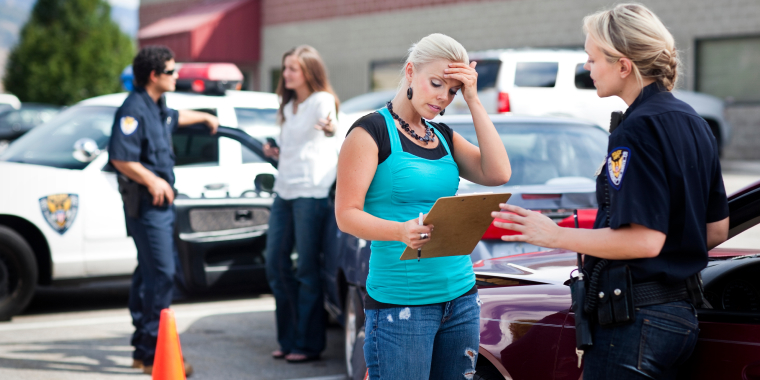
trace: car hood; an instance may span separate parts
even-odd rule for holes
[[[476,276],[487,276],[512,279],[546,284],[563,285],[577,269],[577,253],[567,250],[551,250],[549,251],[527,253],[478,261],[473,264]],[[760,255],[760,249],[743,249],[717,248],[708,252],[711,260],[707,268],[715,266],[734,258],[748,257]]]
[[[473,264],[476,276],[481,275],[542,283],[559,285],[563,284],[569,279],[572,272],[577,269],[577,256],[575,252],[564,250],[552,250],[550,251],[528,253],[479,261]]]
[[[586,178],[576,179],[572,178],[564,179],[559,178],[555,183],[546,185],[512,186],[502,186],[492,187],[480,185],[461,179],[458,194],[485,193],[512,193],[511,197],[507,203],[529,209],[594,209],[598,207],[595,192],[596,184]],[[523,196],[528,194],[542,195],[551,194],[559,194],[559,197],[542,199],[533,199]]]

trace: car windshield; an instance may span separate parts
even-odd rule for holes
[[[0,161],[5,161],[49,166],[70,169],[84,169],[89,163],[75,158],[74,143],[83,138],[88,138],[94,140],[99,150],[104,150],[108,143],[117,107],[99,106],[74,106],[58,114],[48,122],[33,129],[9,146],[0,157]]]
[[[559,123],[494,123],[509,156],[513,174],[507,186],[548,185],[556,185],[574,183],[593,183],[596,171],[605,157],[608,136],[607,132],[594,127]],[[452,124],[450,126],[467,140],[477,145],[475,130],[471,123]]]

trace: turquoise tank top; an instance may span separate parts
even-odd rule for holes
[[[437,160],[428,160],[403,151],[395,123],[387,108],[377,111],[384,116],[391,145],[391,155],[379,165],[365,197],[364,211],[381,219],[402,222],[418,218],[420,212],[427,214],[438,198],[456,195],[459,183],[459,171],[446,141],[439,132],[429,124],[448,154]],[[372,241],[368,277],[366,283],[368,294],[378,302],[402,305],[419,305],[448,302],[466,293],[476,284],[470,256],[455,256],[402,261],[398,260],[407,246],[401,241]]]

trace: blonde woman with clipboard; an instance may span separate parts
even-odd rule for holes
[[[399,91],[386,107],[360,118],[350,129],[340,152],[337,177],[336,218],[341,231],[372,241],[369,275],[365,302],[366,332],[364,351],[370,379],[460,379],[465,374],[474,374],[479,342],[479,302],[472,265],[467,255],[402,261],[398,259],[407,246],[417,250],[430,241],[435,226],[419,224],[419,214],[428,212],[438,198],[456,195],[460,177],[482,185],[499,186],[510,180],[511,172],[507,153],[495,128],[478,98],[475,62],[470,63],[465,49],[456,40],[441,34],[431,34],[413,45],[403,69],[403,77]],[[471,111],[479,144],[475,146],[444,124],[426,121],[442,114],[460,89]]]

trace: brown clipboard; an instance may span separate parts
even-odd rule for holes
[[[495,194],[474,194],[439,198],[425,218],[423,223],[427,225],[431,224],[435,227],[431,237],[431,241],[424,245],[421,252],[421,258],[427,258],[464,255],[469,255],[473,250],[493,220],[491,212],[500,210],[499,203],[506,203],[511,196],[511,193],[499,193]],[[417,258],[417,250],[407,246],[399,260],[411,260]]]

